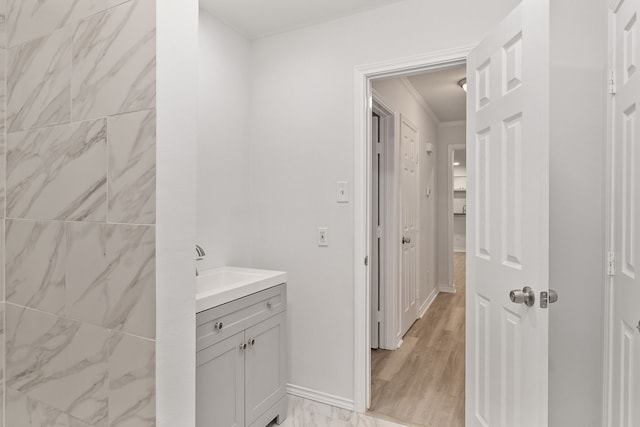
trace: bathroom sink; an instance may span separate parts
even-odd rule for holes
[[[268,288],[283,283],[287,281],[287,277],[286,272],[234,267],[228,266],[224,267],[201,271],[196,282],[196,312],[200,312],[214,307]]]

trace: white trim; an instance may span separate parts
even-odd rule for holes
[[[462,249],[454,248],[453,252],[456,253],[466,253],[466,249]]]
[[[400,79],[401,83],[403,84],[413,97],[436,124],[439,125],[440,121],[427,102],[417,90],[414,85],[410,82],[406,76],[401,76]]]
[[[613,325],[614,278],[607,275],[605,279],[603,294],[603,362],[602,425],[606,427],[614,427],[612,423],[613,403]],[[603,259],[607,259],[607,254],[615,249],[614,240],[614,199],[615,195],[613,173],[615,169],[613,151],[614,101],[615,95],[606,94],[606,131],[604,183],[605,210],[604,214],[605,224],[605,251],[602,255]],[[622,0],[614,0],[607,15],[608,34],[607,57],[607,74],[613,70],[615,54],[614,14]]]
[[[439,127],[454,127],[464,125],[466,125],[466,120],[459,120],[457,121],[453,121],[441,122],[439,123]]]
[[[420,307],[419,312],[419,318],[422,318],[430,307],[439,293],[439,289],[436,287],[426,299],[422,306]]]
[[[370,269],[364,265],[364,259],[368,255],[370,228],[370,185],[371,163],[370,159],[371,107],[372,102],[371,87],[371,79],[377,77],[390,77],[415,72],[437,69],[466,63],[466,58],[474,46],[465,47],[360,66],[354,69],[354,280],[354,411],[359,412],[366,412],[370,394],[370,324],[369,289]]]
[[[372,109],[377,111],[383,121],[385,134],[383,147],[383,156],[385,177],[382,185],[384,189],[382,194],[383,226],[382,250],[383,258],[381,262],[383,279],[381,290],[381,302],[383,317],[381,324],[381,335],[379,339],[379,348],[390,350],[395,349],[396,338],[394,333],[397,329],[397,292],[395,292],[397,281],[398,252],[392,243],[399,241],[398,229],[394,226],[399,220],[397,181],[397,157],[396,148],[398,144],[396,134],[398,115],[393,109],[376,91],[372,89],[373,99]]]
[[[354,411],[354,402],[353,400],[323,392],[307,388],[293,384],[287,383],[287,393],[291,395],[314,401],[334,407]]]
[[[448,293],[455,294],[457,291],[457,287],[456,289],[455,284],[451,285],[444,284],[440,284],[439,287],[439,291],[444,293]]]

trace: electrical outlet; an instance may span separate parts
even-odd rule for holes
[[[328,246],[328,228],[324,227],[319,227],[318,230],[317,241],[318,239],[318,246]]]

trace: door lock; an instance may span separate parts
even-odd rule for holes
[[[510,293],[510,299],[513,303],[520,304],[524,304],[529,307],[533,306],[535,302],[535,293],[528,285],[521,290],[512,290]]]
[[[541,292],[541,299],[540,304],[541,308],[547,308],[549,304],[557,302],[558,298],[557,292],[555,290],[549,289],[549,292]]]

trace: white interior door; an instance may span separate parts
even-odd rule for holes
[[[638,223],[640,196],[638,168],[640,164],[640,133],[638,128],[640,101],[640,48],[637,19],[640,12],[640,0],[622,0],[615,3],[612,15],[613,61],[610,65],[615,74],[616,90],[612,104],[613,134],[611,140],[613,144],[613,204],[612,208],[613,233],[612,237],[615,260],[615,274],[612,279],[611,354],[611,379],[613,387],[611,391],[610,426],[623,427],[635,427],[640,425],[640,271],[636,271],[640,261],[637,250],[640,234]]]
[[[548,292],[549,178],[549,0],[523,0],[468,57],[467,150],[468,185],[467,282],[467,321],[466,426],[546,427],[548,423],[548,309],[541,307],[541,292]],[[511,290],[522,290],[526,286],[532,288],[535,301],[531,306],[510,301]],[[516,299],[524,299],[524,294],[515,294]]]
[[[401,335],[405,334],[418,317],[417,298],[418,252],[417,248],[418,236],[418,205],[417,201],[418,193],[418,129],[401,116],[400,139],[401,159],[401,196],[402,242],[400,299],[401,307],[400,317]]]

